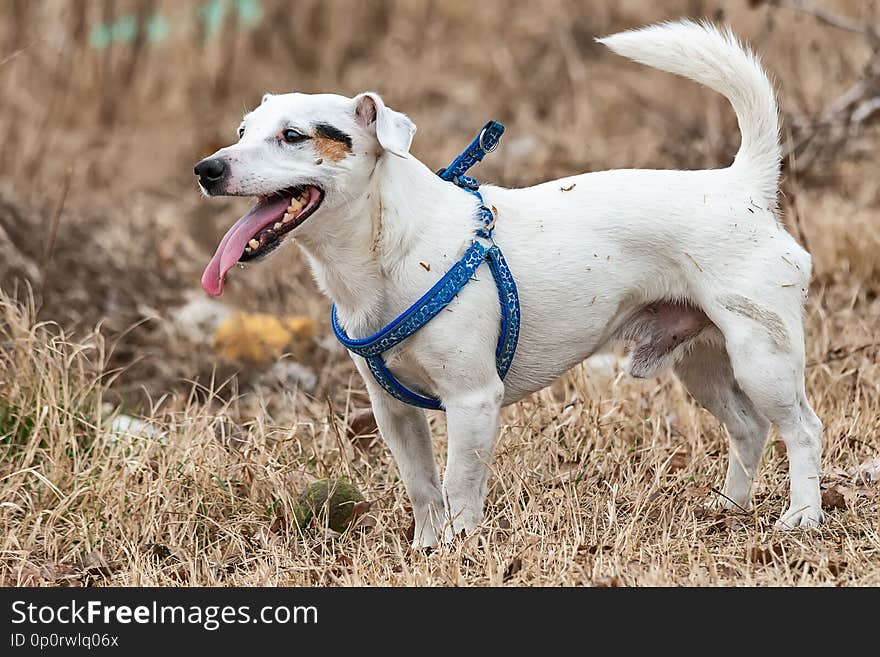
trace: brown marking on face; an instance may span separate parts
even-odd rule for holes
[[[342,159],[351,153],[352,143],[350,136],[331,125],[322,123],[315,126],[313,135],[315,148],[321,158],[336,162]]]
[[[322,159],[337,162],[341,160],[351,153],[351,149],[344,143],[330,139],[322,137],[316,135],[314,139],[314,145],[315,149]]]

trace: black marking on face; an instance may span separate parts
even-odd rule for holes
[[[350,136],[332,125],[322,123],[315,125],[315,131],[318,136],[344,144],[349,150],[352,148],[352,141]]]

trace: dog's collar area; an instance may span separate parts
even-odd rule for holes
[[[351,339],[339,325],[335,303],[331,310],[331,324],[337,339],[350,351],[363,357],[377,382],[388,394],[405,403],[422,408],[441,410],[443,406],[439,400],[413,392],[400,383],[386,367],[382,354],[417,332],[449,304],[472,278],[476,270],[484,261],[488,263],[497,287],[501,311],[501,329],[496,350],[496,369],[500,378],[504,379],[514,357],[519,334],[520,310],[517,290],[514,279],[499,247],[491,242],[496,217],[493,211],[485,206],[477,181],[463,174],[496,148],[504,129],[502,124],[490,120],[464,152],[447,167],[437,172],[439,176],[476,196],[479,202],[479,212],[484,226],[477,231],[477,237],[459,261],[426,293],[403,313],[374,335],[359,339]]]
[[[464,175],[470,168],[496,149],[505,128],[501,123],[494,121],[488,121],[481,131],[461,154],[448,166],[438,171],[437,175],[474,195],[479,200],[479,214],[485,226],[476,234],[490,240],[496,217],[493,211],[485,206],[479,190],[479,182],[468,176]]]

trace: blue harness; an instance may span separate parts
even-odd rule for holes
[[[376,381],[388,394],[405,403],[419,407],[438,410],[444,408],[439,400],[421,395],[406,388],[389,371],[381,355],[414,334],[448,305],[471,279],[484,260],[488,263],[497,287],[501,310],[501,329],[496,350],[496,366],[499,377],[504,380],[515,353],[520,328],[520,309],[516,285],[500,249],[491,241],[495,219],[494,212],[484,205],[478,182],[463,174],[496,148],[504,129],[502,124],[490,120],[462,154],[447,167],[437,172],[439,176],[474,195],[479,203],[479,213],[484,225],[476,233],[476,237],[461,259],[423,296],[393,321],[372,336],[360,339],[351,339],[339,325],[335,303],[331,311],[331,322],[335,336],[350,351],[364,358]]]

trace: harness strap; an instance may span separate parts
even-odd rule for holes
[[[440,177],[453,183],[472,194],[478,199],[480,216],[485,226],[476,232],[485,242],[476,238],[463,256],[437,283],[407,310],[378,332],[365,338],[351,339],[339,325],[335,303],[331,310],[331,323],[335,336],[347,349],[364,358],[377,383],[389,394],[402,402],[419,407],[438,410],[444,408],[439,400],[421,395],[408,389],[399,382],[388,369],[381,355],[418,331],[447,306],[472,278],[475,272],[485,260],[488,264],[497,288],[501,312],[501,326],[496,352],[496,370],[502,381],[506,375],[515,353],[520,327],[520,309],[515,282],[501,251],[491,240],[495,217],[493,212],[484,205],[477,181],[462,174],[495,148],[504,130],[504,125],[490,120],[464,152],[447,167],[437,172]]]
[[[478,136],[474,138],[467,148],[446,167],[438,171],[437,175],[447,181],[452,182],[459,186],[463,186],[458,179],[469,169],[484,158],[486,154],[494,151],[504,131],[504,127],[501,123],[494,121],[488,121],[484,126]],[[472,186],[474,192],[480,186],[474,179],[465,177],[466,181]]]
[[[499,377],[503,380],[507,373],[514,357],[519,336],[521,315],[517,289],[514,279],[500,249],[494,244],[487,252],[489,266],[496,283],[501,311],[501,328],[496,350],[496,367]]]
[[[453,183],[478,198],[480,215],[485,227],[477,231],[478,236],[491,240],[493,223],[495,218],[493,211],[485,206],[479,190],[479,183],[474,179],[463,174],[490,153],[496,149],[499,141],[505,129],[502,123],[490,120],[484,126],[481,131],[461,154],[453,160],[451,164],[437,172],[438,176],[445,180]]]
[[[425,294],[401,315],[372,336],[360,339],[349,338],[339,324],[335,304],[331,310],[331,322],[334,333],[339,341],[350,351],[365,358],[376,356],[392,348],[419,330],[447,306],[470,279],[486,257],[486,248],[480,243],[475,241],[460,260]]]

